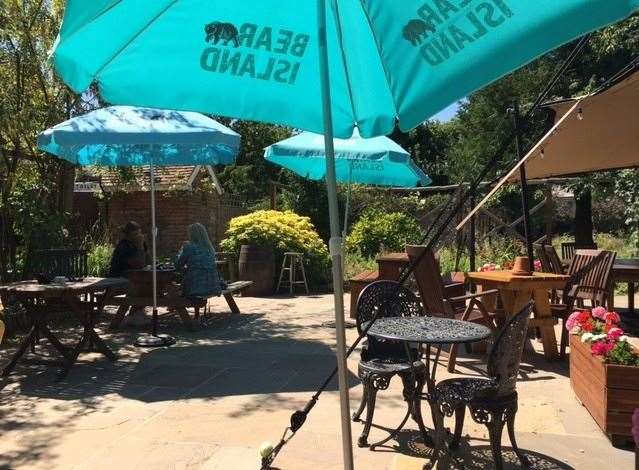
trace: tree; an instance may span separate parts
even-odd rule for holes
[[[222,168],[219,173],[219,179],[227,191],[236,194],[244,194],[249,201],[255,201],[266,197],[270,190],[270,181],[279,180],[282,169],[267,162],[264,158],[264,149],[270,145],[287,138],[292,134],[289,128],[249,121],[217,119],[230,127],[241,135],[241,148],[236,161],[236,165]]]
[[[624,202],[624,209],[626,220],[626,225],[631,229],[633,241],[636,248],[639,249],[639,170],[624,170],[619,172],[615,185],[615,192]]]
[[[0,176],[2,185],[0,189],[0,267],[3,273],[10,267],[15,265],[17,247],[20,242],[30,246],[34,234],[44,231],[55,225],[50,223],[49,217],[58,218],[69,212],[73,188],[74,172],[72,166],[62,161],[44,156],[36,147],[36,137],[39,132],[91,106],[72,94],[55,76],[48,62],[47,56],[59,29],[62,9],[60,1],[32,0],[4,0],[0,5],[0,83],[4,85],[0,89]],[[23,213],[26,207],[39,211],[37,215]]]
[[[399,145],[409,152],[415,163],[431,177],[434,185],[443,185],[451,183],[450,173],[445,157],[446,153],[455,141],[459,139],[457,126],[454,121],[449,123],[443,123],[436,121],[428,121],[407,133],[402,132],[397,129],[390,137]]]

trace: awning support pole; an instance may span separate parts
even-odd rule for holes
[[[526,165],[521,165],[519,169],[520,173],[521,195],[521,200],[524,222],[524,233],[526,240],[526,247],[531,269],[533,269],[534,261],[534,255],[530,221],[529,196],[526,169]],[[522,139],[522,132],[520,118],[519,103],[515,102],[513,107],[513,111],[512,115],[516,134],[516,149],[518,161],[521,161],[524,157],[524,153]]]

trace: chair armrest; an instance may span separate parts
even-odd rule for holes
[[[444,289],[447,290],[458,290],[456,289],[464,288],[465,284],[461,282],[452,282],[444,284]]]
[[[452,302],[464,300],[475,299],[480,298],[487,295],[493,295],[498,293],[499,292],[496,288],[491,290],[484,291],[477,293],[471,294],[467,294],[463,296],[453,297],[446,299],[447,301]]]

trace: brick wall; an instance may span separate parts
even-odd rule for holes
[[[177,191],[163,192],[156,192],[156,221],[158,228],[158,257],[173,257],[177,252],[183,241],[187,239],[186,229],[189,224],[199,222],[206,226],[212,241],[216,246],[222,239],[231,218],[246,212],[240,204],[234,202],[232,197],[224,196],[220,197],[216,194],[186,191]],[[150,192],[138,192],[120,193],[113,195],[108,205],[108,222],[111,238],[115,243],[119,236],[119,230],[126,222],[133,220],[139,223],[150,239],[151,227],[151,205]],[[92,206],[83,201],[78,210]],[[91,214],[87,213],[80,215],[87,219],[95,217]],[[80,194],[76,194],[76,201],[80,201]]]

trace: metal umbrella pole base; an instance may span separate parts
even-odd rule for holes
[[[170,335],[162,334],[157,334],[158,318],[158,314],[157,309],[153,309],[153,327],[152,334],[146,334],[140,335],[134,343],[136,347],[152,348],[159,347],[170,346],[176,343],[176,339]]]
[[[170,346],[176,343],[176,339],[171,336],[163,334],[161,335],[151,335],[148,334],[139,336],[135,343],[136,347],[148,348],[152,348]]]

